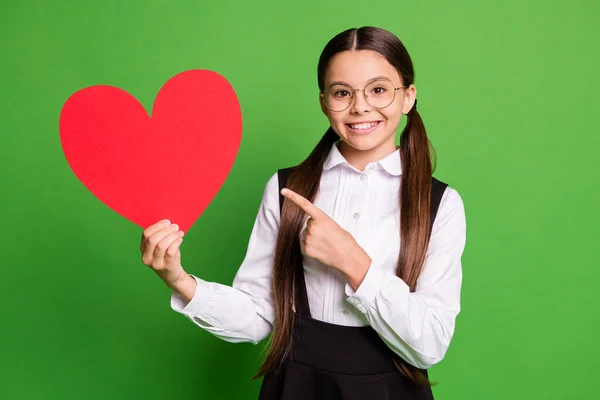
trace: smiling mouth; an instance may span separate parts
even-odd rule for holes
[[[370,133],[374,130],[380,125],[381,121],[373,121],[375,122],[370,122],[355,124],[345,124],[349,129],[351,131],[355,133],[362,134]]]

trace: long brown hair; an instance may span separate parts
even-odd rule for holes
[[[400,231],[401,243],[396,274],[414,291],[422,267],[429,242],[430,218],[430,198],[433,167],[430,153],[434,151],[427,137],[424,124],[414,106],[407,115],[407,123],[400,137],[400,150],[402,165],[402,175],[399,200],[401,209]],[[263,364],[253,380],[276,370],[291,350],[291,338],[295,315],[293,308],[295,296],[294,283],[296,272],[303,267],[299,239],[299,235],[305,215],[303,211],[285,199],[281,213],[281,219],[274,260],[273,282],[273,292],[275,307],[275,320],[268,353]],[[317,71],[319,89],[323,93],[325,72],[332,57],[339,52],[351,50],[373,50],[383,55],[398,71],[406,87],[414,82],[414,70],[409,54],[400,40],[392,33],[376,27],[363,27],[344,31],[332,38],[325,47],[319,59]],[[292,170],[286,186],[313,202],[318,191],[324,162],[333,145],[339,138],[336,132],[330,127],[307,158]],[[431,384],[426,376],[419,370],[398,359],[395,365],[407,376],[418,383]]]

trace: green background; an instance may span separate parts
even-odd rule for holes
[[[260,2],[148,1],[56,2],[4,0],[0,6],[2,143],[0,147],[2,223],[0,293],[1,334],[0,399],[255,399],[261,382],[249,380],[264,358],[263,345],[231,344],[215,338],[170,309],[168,288],[140,261],[139,242],[142,230],[99,202],[75,177],[65,159],[59,140],[58,120],[62,105],[73,92],[94,84],[111,84],[133,93],[149,111],[158,89],[174,74],[193,68],[211,69],[225,76],[235,89],[242,106],[244,129],[239,155],[223,188],[188,234],[182,248],[185,270],[209,280],[229,284],[243,258],[265,183],[276,169],[302,161],[328,126],[317,102],[316,65],[321,50],[333,35],[352,26],[375,25],[394,31],[407,46],[415,65],[420,112],[439,157],[435,175],[457,189],[465,202],[468,229],[461,309],[454,338],[444,361],[431,369],[436,399],[567,399],[596,398],[599,368],[598,249],[598,135],[599,1],[427,1],[344,1]],[[287,101],[276,101],[275,95],[283,92]]]

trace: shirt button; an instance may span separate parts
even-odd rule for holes
[[[359,213],[355,213],[353,216],[354,219],[358,219],[360,215]]]
[[[345,315],[348,315],[348,310],[346,309],[344,309],[342,313]]]
[[[367,179],[367,175],[363,174],[360,179],[363,181]]]

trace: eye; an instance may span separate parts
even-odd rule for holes
[[[345,90],[338,90],[334,92],[334,95],[337,97],[344,97],[350,94],[349,93],[349,92]]]
[[[372,92],[375,94],[382,94],[386,92],[388,90],[384,87],[382,86],[378,86],[374,88],[373,87]]]

